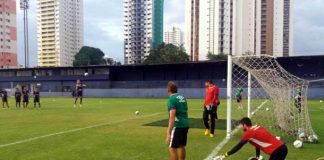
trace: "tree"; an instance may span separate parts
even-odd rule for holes
[[[85,46],[81,48],[79,52],[75,55],[75,59],[73,63],[73,66],[81,66],[96,65],[100,65],[105,64],[104,54],[100,49],[92,47],[86,46]]]
[[[121,62],[117,61],[116,61],[112,58],[106,57],[104,58],[105,60],[105,64],[108,65],[121,65]]]
[[[175,63],[187,62],[189,61],[189,57],[185,50],[183,46],[178,47],[172,44],[168,44],[162,43],[162,44],[157,47],[159,48],[153,49],[150,51],[150,55],[145,59],[144,64],[156,64]]]
[[[224,53],[218,54],[217,55],[210,52],[207,54],[207,59],[212,61],[227,60],[227,55],[223,54]]]

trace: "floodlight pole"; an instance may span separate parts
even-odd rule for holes
[[[230,54],[228,55],[227,68],[227,128],[227,136],[225,137],[230,138],[231,136],[232,126],[231,122],[232,124],[231,114],[232,114],[231,110],[232,106],[232,68],[233,70],[232,61],[232,55]]]
[[[23,17],[24,29],[24,44],[25,60],[25,68],[28,68],[29,66],[29,43],[28,26],[28,14],[29,4],[29,0],[20,0],[20,7],[23,11],[24,15]]]
[[[248,96],[248,103],[247,110],[248,114],[247,112],[247,117],[251,118],[251,74],[252,73],[248,72],[248,92],[247,90],[248,94],[247,92]]]

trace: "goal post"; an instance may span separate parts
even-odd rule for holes
[[[238,125],[238,120],[244,117],[249,117],[253,119],[254,124],[260,124],[277,136],[287,139],[293,138],[312,142],[315,138],[318,139],[312,128],[308,112],[307,99],[308,81],[297,77],[291,74],[281,67],[281,66],[274,57],[267,55],[262,55],[258,56],[254,55],[250,55],[238,56],[228,55],[227,74],[227,138],[231,136],[233,127]],[[235,107],[235,104],[243,106],[244,107]],[[242,101],[240,101],[240,97],[242,97]],[[237,102],[233,100],[237,98]]]
[[[232,127],[232,110],[231,112],[232,106],[232,68],[232,55],[229,54],[228,56],[227,67],[227,133],[227,138],[229,138],[231,137]]]

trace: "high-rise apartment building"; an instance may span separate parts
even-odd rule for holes
[[[173,27],[171,28],[164,33],[164,43],[168,44],[172,44],[179,47],[183,44],[183,35],[181,29],[176,27]]]
[[[16,18],[16,0],[0,0],[0,68],[13,68],[18,66],[17,61],[17,39]]]
[[[199,29],[199,60],[206,60],[207,55],[208,53],[217,54],[228,54],[232,52],[233,20],[232,16],[233,12],[233,0],[201,0],[200,4]]]
[[[233,11],[233,0],[187,0],[186,3],[186,21],[185,44],[186,50],[190,56],[193,61],[206,60],[207,55],[208,53],[217,54],[228,54],[232,52],[232,43]]]
[[[164,0],[124,0],[124,58],[125,64],[135,64],[142,63],[149,54],[151,49],[158,47],[163,41],[163,14]]]
[[[185,44],[187,52],[190,54],[194,61],[201,60],[205,60],[208,53],[219,54],[232,54],[241,55],[248,52],[256,54],[265,54],[277,56],[287,56],[292,55],[293,49],[292,37],[293,39],[292,31],[293,27],[292,22],[292,10],[293,0],[209,0],[188,0],[186,6],[186,38]]]
[[[38,24],[37,28],[38,48],[38,67],[72,66],[73,64],[74,58],[77,52],[82,48],[83,44],[83,0],[37,0],[37,18]]]
[[[200,16],[199,18],[200,12],[200,0],[185,0],[185,27],[186,25],[185,32],[185,47],[186,51],[189,55],[191,60],[194,61],[198,61],[199,59],[199,43],[200,37],[199,39],[200,34],[199,30]]]
[[[293,9],[293,0],[254,0],[242,1],[236,0],[234,4],[237,8],[235,16],[237,23],[235,24],[236,30],[235,28],[236,39],[234,38],[236,42],[235,49],[235,54],[243,54],[247,52],[251,52],[257,54],[265,54],[272,55],[277,57],[286,56],[291,56],[293,53]]]

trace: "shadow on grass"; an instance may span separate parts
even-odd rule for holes
[[[189,118],[190,126],[190,128],[205,129],[202,119],[194,118]],[[162,127],[167,127],[168,123],[168,119],[164,119],[164,120],[157,121],[146,124],[143,125],[145,126]],[[224,119],[219,119],[216,123],[215,129],[222,130],[226,130],[226,120]],[[235,125],[239,123],[238,122],[237,120],[232,120],[232,125],[235,124]],[[236,126],[231,126],[234,127]]]

